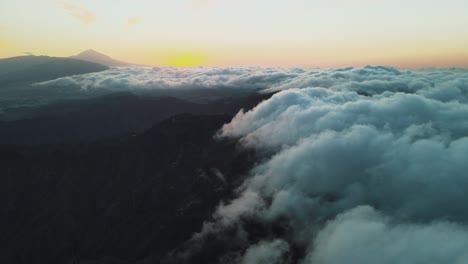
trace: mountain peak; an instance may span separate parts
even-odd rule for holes
[[[92,49],[88,49],[74,56],[71,56],[71,58],[76,59],[93,62],[96,63],[112,67],[113,66],[127,66],[132,64],[130,63],[124,62],[116,60],[115,60],[109,56]]]
[[[108,57],[110,57],[93,49],[88,49],[78,54],[77,56],[84,55],[95,55]]]

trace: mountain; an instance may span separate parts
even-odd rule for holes
[[[102,71],[108,69],[108,67],[103,65],[87,61],[78,60],[69,58],[52,57],[44,56],[21,56],[3,59],[0,59],[0,88],[3,88],[19,84],[30,84],[66,76]]]
[[[197,232],[220,203],[232,197],[257,159],[253,151],[239,147],[236,140],[214,138],[215,133],[242,108],[249,109],[273,94],[253,94],[246,97],[227,98],[203,104],[199,104],[170,97],[154,97],[122,93],[104,96],[99,98],[57,103],[35,109],[30,119],[0,123],[0,235],[0,263],[39,263],[60,264],[64,263],[97,264],[118,263],[129,264],[157,263]],[[96,139],[77,143],[65,141]]]
[[[198,231],[222,200],[228,199],[242,182],[254,163],[253,152],[238,148],[236,140],[220,140],[213,137],[220,127],[231,120],[232,115],[197,115],[183,114],[166,119],[145,132],[140,134],[85,144],[71,144],[48,146],[0,146],[0,232],[0,263],[42,263],[56,264],[69,263],[92,264],[118,263],[127,264],[159,263],[159,259],[191,237],[194,232]]]
[[[117,93],[89,99],[71,100],[66,100],[39,107],[34,107],[22,109],[22,116],[19,120],[5,121],[0,121],[0,144],[53,144],[76,141],[91,141],[108,137],[117,137],[126,134],[139,133],[144,131],[156,123],[176,114],[188,113],[195,114],[225,114],[234,115],[242,108],[247,109],[251,108],[263,100],[268,98],[273,94],[252,94],[247,96],[213,101],[209,103],[195,103],[190,101],[168,96],[160,96],[140,95],[129,93]]]
[[[111,67],[120,66],[130,66],[135,64],[119,61],[114,59],[104,54],[103,54],[91,49],[90,49],[77,54],[79,55],[71,56],[70,58],[86,61],[92,62],[104,65]]]
[[[50,102],[71,97],[76,98],[77,91],[72,89],[64,89],[64,87],[47,87],[32,85],[36,83],[63,77],[102,71],[107,70],[107,66],[90,62],[68,58],[64,58],[43,56],[19,56],[10,58],[0,59],[0,120],[15,119],[16,111],[24,107],[30,107],[44,104]]]

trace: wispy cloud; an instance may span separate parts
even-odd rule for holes
[[[141,18],[139,17],[131,17],[129,18],[128,18],[127,22],[129,25],[133,25],[137,24],[141,22]]]
[[[64,2],[62,2],[62,6],[69,14],[78,19],[82,22],[88,24],[94,22],[96,19],[96,15],[90,10],[86,8],[78,6]]]

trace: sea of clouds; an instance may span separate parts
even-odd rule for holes
[[[435,69],[401,70],[391,67],[367,66],[362,68],[314,69],[253,68],[245,67],[211,68],[116,68],[103,72],[62,78],[46,82],[39,85],[73,85],[85,90],[102,88],[114,90],[163,89],[220,89],[225,88],[270,91],[278,91],[275,95],[247,112],[241,111],[219,131],[217,138],[237,138],[243,147],[254,149],[268,157],[254,168],[246,181],[237,192],[238,198],[220,205],[213,216],[213,220],[205,223],[202,231],[192,238],[193,246],[177,256],[187,259],[197,251],[202,250],[208,238],[225,235],[225,230],[238,230],[228,238],[235,246],[221,258],[223,263],[309,263],[314,264],[365,263],[468,263],[468,95],[468,69]],[[279,223],[287,230],[286,234],[257,235],[255,240],[246,225],[253,222],[270,225]],[[293,251],[298,248],[303,249],[299,257]]]
[[[114,91],[162,90],[181,89],[224,89],[228,88],[245,89],[262,89],[271,87],[273,85],[282,83],[297,76],[304,70],[298,69],[264,68],[254,67],[233,67],[211,68],[198,67],[190,68],[158,67],[117,67],[105,71],[61,78],[36,84],[42,86],[65,86],[78,87],[84,90],[101,89],[106,89]]]
[[[208,68],[203,67],[189,68],[157,67],[119,67],[100,72],[65,77],[36,84],[38,86],[77,87],[83,90],[104,89],[111,91],[163,90],[186,89],[224,89],[228,88],[248,90],[263,90],[274,91],[295,88],[305,88],[314,87],[331,88],[337,91],[352,91],[366,95],[373,95],[388,92],[421,93],[430,98],[434,98],[443,101],[449,101],[455,98],[466,100],[467,95],[466,86],[468,69],[455,68],[439,69],[399,70],[391,67],[377,66],[368,66],[361,68],[350,67],[334,69],[267,68],[255,67],[230,67]]]
[[[226,263],[315,263],[319,264],[354,263],[468,263],[468,208],[465,202],[468,196],[468,71],[461,69],[398,70],[390,67],[369,67],[319,70],[281,69],[247,69],[227,71],[220,69],[207,71],[177,82],[179,87],[195,81],[211,87],[234,87],[248,84],[252,87],[279,92],[250,111],[241,111],[218,132],[218,138],[237,138],[242,146],[255,149],[269,157],[252,170],[248,179],[238,191],[238,198],[221,204],[210,222],[206,222],[201,232],[193,236],[193,246],[178,257],[189,258],[192,251],[201,250],[206,239],[227,234],[222,230],[238,230],[229,239],[238,245],[220,259]],[[263,239],[252,241],[249,228],[243,228],[254,221],[268,225],[280,222],[288,231],[287,235],[265,235]],[[306,250],[299,259],[292,259],[290,251],[298,247]]]

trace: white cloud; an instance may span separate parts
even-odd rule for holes
[[[242,67],[212,68],[188,68],[156,67],[152,68],[148,67],[120,67],[101,72],[87,74],[61,78],[45,82],[39,83],[38,85],[46,86],[50,85],[55,86],[73,86],[85,89],[133,90],[197,89],[234,88],[257,89],[264,89],[283,82],[298,75],[291,70]]]
[[[267,152],[272,156],[254,168],[239,194],[240,198],[220,206],[216,214],[221,227],[226,223],[239,225],[239,229],[251,219],[269,224],[281,221],[291,227],[290,239],[296,244],[307,247],[310,263],[350,263],[395,263],[394,259],[399,263],[424,263],[432,256],[436,263],[465,263],[467,257],[460,252],[468,243],[465,238],[468,215],[464,201],[468,195],[468,104],[468,72],[458,69],[440,70],[402,71],[386,67],[367,67],[360,69],[353,68],[306,71],[270,88],[282,91],[248,112],[241,111],[231,122],[223,127],[218,136],[239,138],[244,146]],[[346,240],[341,233],[352,227],[353,217],[369,225],[370,230],[348,231],[356,243]],[[448,246],[439,246],[433,243],[421,244],[429,238],[449,240],[454,237]],[[344,213],[338,219],[325,227],[324,222]],[[378,209],[385,217],[361,205]],[[370,253],[360,243],[369,243]],[[380,226],[373,234],[372,225]],[[403,242],[407,248],[399,248]],[[391,223],[401,223],[394,227]]]
[[[395,223],[390,219],[380,214],[370,207],[359,207],[339,216],[334,220],[328,223],[318,234],[314,242],[316,247],[303,263],[308,264],[336,264],[349,263],[372,264],[376,263],[385,264],[401,263],[406,264],[417,264],[430,263],[439,264],[452,263],[457,264],[468,263],[468,254],[466,247],[468,243],[468,231],[465,227],[455,224],[444,222],[437,222],[426,224]]]
[[[283,263],[288,259],[284,256],[289,250],[289,246],[286,241],[281,240],[277,239],[272,241],[263,241],[248,248],[242,259],[241,264],[278,264]]]
[[[219,240],[245,246],[236,254],[245,263],[284,263],[295,247],[306,248],[304,263],[322,264],[350,263],[464,263],[468,261],[463,249],[468,246],[467,236],[468,214],[465,203],[468,191],[468,69],[440,69],[400,70],[390,67],[367,67],[362,68],[318,69],[294,69],[237,67],[213,68],[114,68],[107,71],[57,79],[39,85],[71,86],[90,91],[97,90],[120,91],[156,90],[165,91],[193,89],[264,91],[281,91],[248,112],[241,111],[231,122],[223,127],[217,136],[236,138],[245,146],[269,155],[251,171],[249,178],[238,192],[240,197],[220,206],[214,215],[215,222],[205,223],[202,232],[193,237],[198,249],[202,248],[205,234],[212,238],[216,233],[236,236]],[[248,229],[243,227],[253,219],[266,225],[279,222],[288,227],[288,238],[266,237],[252,241]]]
[[[413,71],[408,70],[402,71],[389,67],[376,67],[369,66],[362,68],[318,69],[238,67],[222,67],[218,68],[200,67],[195,68],[149,67],[137,67],[115,68],[106,71],[61,78],[41,83],[38,85],[67,86],[79,87],[83,89],[105,89],[113,91],[132,90],[204,89],[222,88],[247,89],[274,91],[295,88],[326,88],[332,91],[355,92],[365,95],[372,95],[385,94],[391,92],[399,92],[420,94],[426,97],[445,102],[453,100],[464,102],[468,102],[468,70],[460,69],[432,69]]]

